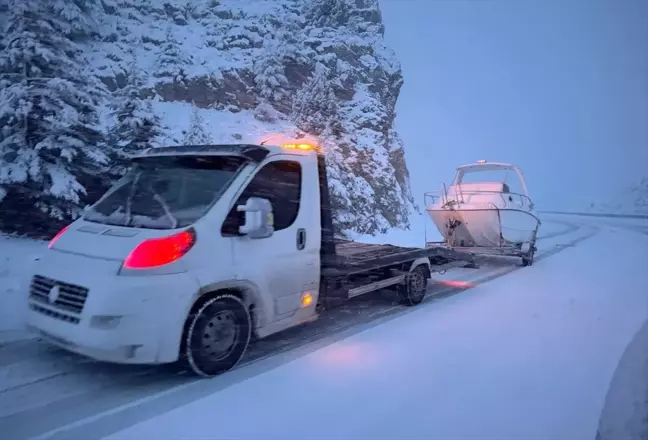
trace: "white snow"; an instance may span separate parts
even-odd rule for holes
[[[199,109],[187,103],[154,101],[152,104],[155,112],[161,119],[163,124],[171,135],[170,143],[182,144],[182,133],[190,131],[192,117],[199,117],[203,123],[202,128],[209,139],[214,143],[260,143],[264,141],[271,143],[282,143],[293,138],[296,129],[293,124],[283,120],[277,120],[273,122],[261,122],[254,118],[255,110],[244,110],[237,113],[224,112],[212,109]]]
[[[648,177],[644,177],[643,179],[617,193],[615,197],[609,200],[592,202],[587,208],[587,212],[600,213],[609,213],[639,215],[648,216]]]
[[[24,313],[26,309],[26,288],[32,275],[31,266],[37,257],[45,250],[46,242],[35,240],[29,240],[11,237],[0,234],[0,347],[4,343],[26,337],[24,325]]]
[[[644,269],[648,256],[648,239],[637,233],[618,228],[606,228],[595,237],[522,270],[372,328],[194,402],[148,420],[106,438],[117,440],[149,438],[218,439],[367,439],[571,439],[595,439],[611,380],[627,345],[648,318],[648,272]]]

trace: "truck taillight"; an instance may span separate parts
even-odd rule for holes
[[[48,248],[52,248],[56,241],[66,232],[70,225],[67,225],[56,234],[51,240],[48,245]]]
[[[184,256],[194,245],[196,241],[196,235],[194,229],[190,229],[168,237],[148,239],[139,244],[128,256],[124,262],[123,267],[129,269],[147,269],[162,266],[173,262]]]

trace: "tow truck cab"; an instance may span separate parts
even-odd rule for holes
[[[168,363],[181,359],[196,375],[211,376],[229,370],[241,359],[253,334],[260,338],[317,318],[318,309],[357,295],[397,284],[405,302],[417,305],[425,293],[425,282],[430,273],[430,251],[336,241],[333,235],[325,160],[311,144],[292,144],[280,146],[240,145],[191,146],[155,148],[133,159],[133,169],[77,220],[54,237],[44,255],[38,260],[29,290],[28,325],[47,340],[66,349],[101,360],[123,363]]]

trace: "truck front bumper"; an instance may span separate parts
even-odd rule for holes
[[[47,252],[45,257],[36,265],[36,272],[29,289],[27,326],[45,340],[60,347],[98,360],[119,363],[145,364],[168,363],[177,360],[186,314],[190,307],[190,302],[198,287],[196,280],[186,273],[169,275],[137,276],[118,276],[120,263],[59,252]],[[53,296],[50,292],[54,285],[60,288]]]

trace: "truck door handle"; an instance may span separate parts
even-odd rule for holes
[[[305,247],[306,243],[306,230],[303,228],[301,228],[297,230],[297,249],[302,251]]]

